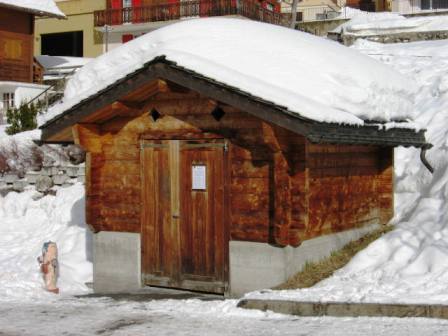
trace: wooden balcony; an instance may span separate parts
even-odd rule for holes
[[[268,10],[249,0],[223,0],[215,1],[193,0],[171,4],[167,4],[104,10],[94,12],[94,23],[96,27],[101,27],[107,25],[111,26],[116,25],[145,23],[176,20],[186,18],[209,17],[236,15],[243,16],[253,20],[280,25],[288,26],[290,15],[278,13]]]

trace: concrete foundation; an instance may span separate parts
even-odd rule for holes
[[[141,245],[140,234],[133,233],[107,232],[102,231],[94,235],[94,255],[93,272],[94,282],[93,286],[96,293],[126,293],[141,289]]]
[[[334,251],[338,250],[351,241],[358,239],[369,232],[379,228],[379,224],[373,224],[362,228],[350,230],[334,234],[319,237],[305,241],[298,248],[288,247],[281,248],[262,243],[258,243],[241,241],[231,241],[229,246],[230,260],[230,295],[233,297],[239,297],[245,293],[250,291],[274,287],[284,282],[290,277],[302,269],[306,262],[317,261],[328,256]]]

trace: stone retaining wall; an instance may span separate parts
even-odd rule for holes
[[[298,30],[313,34],[319,36],[326,36],[332,30],[336,28],[349,20],[350,19],[335,19],[331,20],[321,20],[300,22],[296,25]]]
[[[332,34],[328,36],[330,39],[341,41],[344,45],[349,46],[353,44],[357,39],[363,39],[375,42],[384,43],[403,43],[419,41],[435,40],[439,40],[448,39],[448,31],[433,31],[431,32],[411,32],[391,34],[378,35],[362,36],[347,34],[340,35],[336,34]]]
[[[20,192],[24,190],[27,186],[39,184],[40,182],[45,181],[47,186],[50,188],[54,185],[58,186],[67,187],[72,185],[77,182],[85,183],[85,164],[80,164],[78,165],[54,166],[44,167],[39,171],[28,171],[23,178],[14,173],[5,173],[2,177],[0,174],[0,188],[5,188]]]

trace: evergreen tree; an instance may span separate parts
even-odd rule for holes
[[[7,122],[10,126],[6,129],[6,133],[10,135],[29,130],[35,129],[37,126],[37,122],[36,118],[37,114],[37,107],[33,104],[24,103],[18,108],[14,107],[7,110]]]

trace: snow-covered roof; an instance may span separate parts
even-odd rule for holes
[[[63,56],[56,56],[40,55],[36,57],[38,61],[45,69],[70,68],[81,67],[83,66],[92,60],[92,58],[75,57]]]
[[[95,59],[84,66],[68,83],[62,103],[55,106],[48,112],[43,122],[56,117],[80,102],[142,67],[148,62],[160,56],[184,68],[287,109],[288,113],[320,122],[354,125],[363,125],[365,120],[374,120],[382,122],[413,119],[412,101],[415,91],[412,81],[379,62],[332,41],[301,32],[277,26],[246,20],[223,18],[211,18],[185,21],[162,28],[138,38]]]
[[[33,13],[34,14],[44,16],[49,16],[62,18],[66,17],[64,13],[59,9],[53,0],[0,0],[0,7],[8,7]]]
[[[44,75],[44,80],[56,80],[66,78],[72,75],[86,64],[92,60],[92,58],[75,57],[61,56],[56,56],[40,55],[36,57],[37,61],[45,68]]]

